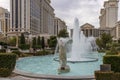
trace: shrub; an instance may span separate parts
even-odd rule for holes
[[[106,51],[106,55],[117,55],[119,53],[115,51],[116,52],[110,51]]]
[[[0,53],[0,76],[5,77],[10,75],[15,67],[16,61],[16,55],[11,53]]]
[[[6,51],[6,49],[0,49],[0,53],[5,53]]]
[[[19,50],[15,50],[11,52],[19,56],[21,55],[21,52]]]
[[[30,45],[25,44],[21,44],[20,46],[19,44],[19,48],[23,50],[26,50],[30,48]]]
[[[120,73],[116,73],[114,74],[113,75],[113,80],[120,80]]]
[[[120,72],[120,56],[118,55],[107,55],[103,57],[103,63],[106,64],[111,64],[111,70],[115,72]]]
[[[10,75],[11,74],[11,70],[10,70],[6,68],[0,68],[0,76],[2,77],[6,77]]]
[[[12,50],[18,50],[18,48],[9,48]]]
[[[36,53],[37,57],[38,56],[51,54],[49,51],[43,50]]]
[[[36,45],[35,48],[36,49],[41,49],[41,46],[40,45]]]
[[[95,76],[96,80],[114,80],[112,79],[113,77],[113,72],[112,71],[108,72],[95,71]]]

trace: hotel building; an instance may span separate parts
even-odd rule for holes
[[[5,38],[7,35],[7,33],[9,29],[10,25],[10,14],[8,10],[1,7],[0,8],[0,31],[4,36]]]
[[[54,27],[54,10],[51,6],[50,3],[52,2],[49,0],[10,0],[10,8],[11,12],[10,21],[10,33],[18,32],[22,33],[20,32],[26,32],[33,35],[47,34],[54,35],[54,31],[53,33]]]
[[[100,20],[100,28],[103,29],[109,28],[113,28],[118,20],[118,4],[119,0],[107,0],[109,1],[105,1],[104,3],[104,7],[105,8],[101,9],[100,15],[101,14],[99,18]]]
[[[67,29],[67,27],[66,23],[59,18],[57,17],[55,17],[54,22],[54,34],[57,36],[59,34],[60,30]]]

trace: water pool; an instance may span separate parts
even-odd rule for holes
[[[21,71],[35,74],[51,75],[56,75],[56,76],[60,75],[65,76],[83,76],[94,75],[94,71],[97,70],[101,69],[100,68],[101,63],[102,65],[102,58],[104,54],[102,53],[93,53],[95,54],[91,54],[96,58],[98,58],[98,61],[92,62],[75,63],[68,63],[68,64],[70,67],[70,71],[69,73],[59,74],[58,74],[57,70],[59,66],[59,62],[53,60],[53,55],[41,56],[37,57],[39,56],[29,57],[22,58],[18,60],[17,59],[16,68],[16,69]]]

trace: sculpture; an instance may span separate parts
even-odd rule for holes
[[[65,73],[70,71],[70,67],[67,65],[67,61],[66,50],[66,43],[70,40],[67,38],[58,38],[60,39],[56,39],[58,40],[59,52],[59,57],[60,67],[58,68],[58,72],[61,73]]]

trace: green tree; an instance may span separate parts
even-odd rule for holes
[[[8,40],[8,44],[11,46],[16,46],[16,37],[10,37]]]
[[[102,47],[106,49],[107,44],[112,43],[112,36],[109,34],[104,33],[101,35]]]
[[[58,37],[69,37],[69,35],[66,29],[62,29],[62,31],[61,29],[58,35]]]
[[[50,36],[50,39],[48,39],[48,43],[49,47],[54,48],[55,48],[57,43],[57,39],[56,36]]]
[[[41,44],[42,49],[46,48],[45,47],[45,41],[44,37],[42,37]]]
[[[39,35],[37,39],[36,49],[41,49],[41,39]]]
[[[25,42],[25,38],[23,33],[22,32],[20,39],[20,44],[27,44]]]
[[[96,40],[96,43],[100,49],[101,51],[102,47],[102,43],[100,39],[98,37]]]
[[[109,34],[103,33],[100,37],[100,38],[96,40],[96,42],[99,47],[99,48],[103,49],[107,49],[107,44],[111,44],[112,42],[112,36]]]
[[[32,48],[35,48],[37,43],[36,41],[36,37],[34,37],[32,41]]]
[[[40,36],[38,36],[37,41],[37,45],[41,45],[41,41]]]

